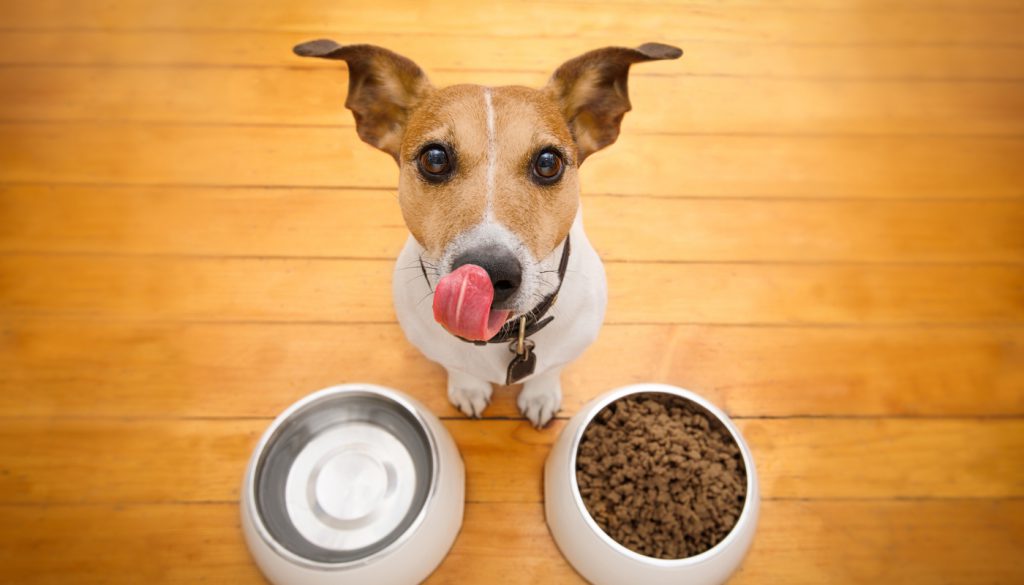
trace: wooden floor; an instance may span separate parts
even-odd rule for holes
[[[762,481],[763,515],[753,549],[734,584],[1010,584],[1024,581],[1024,6],[1017,0],[735,0],[424,2],[49,0],[0,2],[0,581],[13,584],[263,583],[240,538],[237,504],[242,469],[259,434],[282,408],[310,391],[345,381],[371,381],[411,392],[445,420],[467,463],[467,507],[463,532],[430,583],[579,583],[547,533],[542,511],[541,464],[566,418],[597,393],[631,382],[663,381],[696,390],[728,410],[752,444]],[[633,105],[618,143],[587,161],[582,170],[586,227],[608,267],[611,305],[600,340],[566,373],[562,418],[537,433],[517,415],[513,390],[500,389],[485,421],[465,420],[445,399],[443,372],[406,343],[395,321],[390,298],[391,265],[406,236],[395,196],[396,172],[391,159],[358,141],[345,101],[345,68],[292,57],[292,44],[319,36],[385,45],[418,60],[436,83],[541,84],[558,63],[593,47],[658,40],[685,48],[683,60],[638,66],[630,82]]]

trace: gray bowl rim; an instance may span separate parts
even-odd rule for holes
[[[305,396],[292,404],[278,415],[265,431],[253,452],[246,470],[244,490],[247,502],[245,511],[261,539],[266,544],[279,556],[297,565],[318,570],[341,571],[374,563],[400,549],[422,525],[431,504],[435,499],[440,477],[439,449],[432,429],[410,398],[393,389],[369,383],[348,383],[328,387]],[[297,555],[276,541],[266,528],[256,507],[255,478],[257,463],[279,427],[298,412],[318,402],[336,398],[344,395],[381,397],[387,399],[410,413],[426,435],[432,462],[431,484],[424,502],[417,516],[405,532],[383,549],[363,558],[339,563],[329,563],[311,560]]]
[[[638,383],[615,389],[599,397],[586,408],[593,408],[576,430],[570,445],[569,469],[570,485],[574,503],[590,529],[607,545],[616,552],[638,562],[665,568],[681,568],[702,564],[722,553],[738,538],[736,528],[750,516],[759,496],[756,492],[757,479],[752,453],[738,429],[725,413],[706,399],[692,391],[672,385],[659,383]],[[673,395],[694,403],[703,408],[721,422],[740,448],[747,473],[746,495],[743,508],[730,532],[715,546],[697,555],[676,559],[661,559],[640,554],[617,542],[600,528],[587,509],[580,494],[575,470],[579,446],[583,433],[598,413],[611,403],[628,396],[647,393],[663,393]]]

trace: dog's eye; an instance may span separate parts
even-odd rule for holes
[[[452,165],[446,148],[441,145],[429,145],[422,150],[417,160],[421,174],[430,181],[435,182],[445,180],[450,173]]]
[[[541,151],[534,160],[533,167],[533,171],[535,179],[538,183],[545,185],[551,184],[557,181],[561,176],[564,169],[564,162],[559,152],[553,149],[549,148]]]

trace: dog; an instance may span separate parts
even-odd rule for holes
[[[636,48],[606,47],[585,53],[559,66],[543,89],[462,85],[435,89],[417,64],[385,48],[363,44],[343,46],[325,38],[296,45],[296,55],[346,61],[350,75],[346,107],[352,111],[360,139],[392,156],[399,167],[398,201],[410,235],[396,263],[393,280],[393,299],[398,320],[409,341],[448,371],[447,390],[450,401],[469,417],[480,417],[489,404],[493,384],[524,383],[516,402],[523,415],[537,428],[545,426],[561,407],[561,371],[595,340],[604,319],[608,289],[602,262],[583,231],[578,170],[587,157],[617,140],[623,115],[631,108],[626,87],[631,64],[681,57],[680,48],[651,42]]]

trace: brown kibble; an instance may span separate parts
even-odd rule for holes
[[[584,431],[577,454],[577,482],[588,511],[601,528],[616,541],[640,554],[663,559],[685,558],[699,554],[713,547],[731,531],[743,509],[746,493],[746,473],[738,445],[720,422],[697,405],[672,395],[652,393],[629,396],[610,404],[597,415]]]

